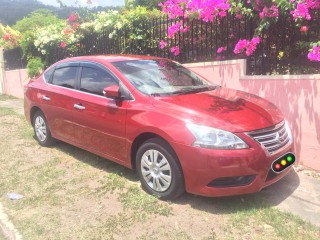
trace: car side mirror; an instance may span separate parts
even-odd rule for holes
[[[103,93],[106,98],[108,98],[116,100],[121,100],[121,95],[119,90],[119,86],[115,85],[114,85],[104,88]]]

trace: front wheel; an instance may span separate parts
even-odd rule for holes
[[[176,198],[181,195],[184,191],[184,183],[182,171],[177,159],[173,151],[169,145],[164,141],[158,138],[154,138],[149,140],[142,144],[137,153],[136,158],[136,167],[142,186],[145,191],[162,199],[172,199]]]
[[[56,139],[52,138],[50,130],[47,123],[46,119],[44,115],[41,111],[37,111],[34,116],[33,119],[33,124],[35,135],[36,138],[40,145],[44,146],[48,146],[52,145],[55,141],[55,140]]]

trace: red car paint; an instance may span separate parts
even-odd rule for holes
[[[247,134],[247,132],[271,127],[284,121],[284,117],[277,107],[265,100],[253,95],[235,90],[222,88],[211,91],[184,95],[164,96],[147,96],[139,92],[111,63],[115,62],[142,59],[160,59],[153,57],[131,56],[91,56],[66,59],[56,64],[79,61],[93,62],[101,64],[113,72],[116,77],[120,80],[132,95],[133,100],[127,101],[117,101],[100,96],[91,95],[80,91],[61,87],[46,83],[43,74],[35,80],[25,86],[25,116],[31,124],[33,109],[39,109],[44,113],[53,137],[104,157],[130,168],[134,168],[132,154],[134,141],[143,134],[148,133],[159,136],[170,144],[178,158],[182,168],[186,192],[207,196],[221,196],[243,194],[257,192],[280,179],[287,174],[290,168],[281,173],[269,178],[271,163],[278,157],[287,152],[293,152],[293,146],[292,141],[270,156],[260,144]],[[192,146],[195,139],[186,126],[186,122],[222,129],[233,133],[242,139],[250,148],[245,149],[223,150],[201,148]],[[250,175],[255,175],[254,181],[242,186],[214,187],[208,185],[213,179]],[[86,106],[84,111],[73,108],[75,104]],[[50,101],[46,101],[42,97],[50,97]]]

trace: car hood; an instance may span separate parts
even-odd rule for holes
[[[155,97],[153,102],[154,108],[160,110],[179,118],[186,122],[190,122],[194,123],[218,128],[233,132],[242,132],[255,130],[269,127],[278,123],[284,119],[283,115],[277,107],[268,101],[264,99],[254,95],[240,91],[221,87],[216,90],[192,94],[174,95],[169,96]]]

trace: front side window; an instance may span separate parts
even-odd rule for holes
[[[89,93],[103,96],[103,89],[112,85],[119,85],[118,81],[110,74],[108,72],[93,68],[85,67],[83,67],[82,70],[81,76],[80,89],[81,91]]]
[[[129,61],[114,62],[113,64],[127,79],[131,84],[141,92],[148,95],[164,95],[185,94],[204,91],[208,91],[216,88],[217,86],[205,80],[181,65],[171,61],[165,60],[131,60]]]
[[[62,68],[59,68],[55,70],[52,78],[52,84],[59,86],[60,86],[73,89],[75,88],[75,84],[77,69],[77,67],[66,67]]]

